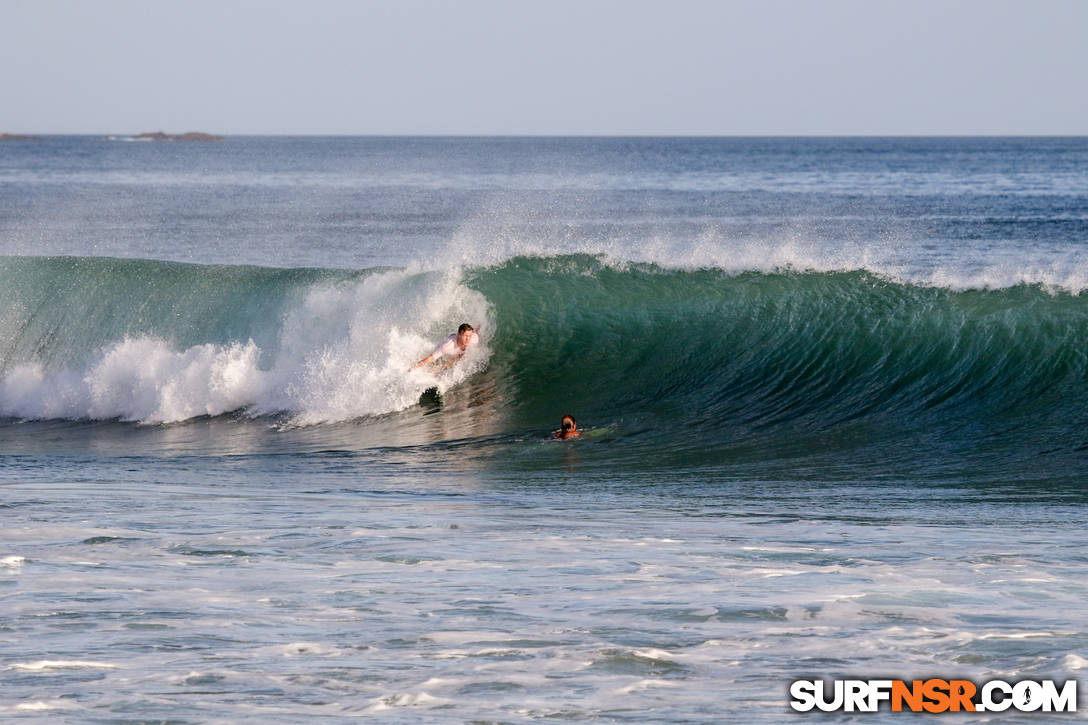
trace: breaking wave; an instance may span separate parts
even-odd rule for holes
[[[10,419],[122,420],[164,424],[202,416],[279,416],[302,426],[382,415],[413,407],[426,388],[453,389],[482,371],[501,381],[506,425],[536,426],[555,417],[557,404],[605,421],[634,417],[667,431],[675,450],[702,448],[717,440],[774,434],[774,445],[787,445],[794,434],[906,440],[916,447],[924,437],[946,435],[974,448],[1015,438],[1045,445],[1083,446],[1088,390],[1088,295],[1023,284],[997,289],[960,289],[904,283],[867,271],[669,269],[655,264],[618,262],[591,255],[512,258],[495,264],[446,272],[381,268],[362,270],[275,269],[96,258],[7,258],[0,261],[4,306],[0,318],[0,414]],[[481,327],[482,345],[445,377],[404,371],[463,320]]]

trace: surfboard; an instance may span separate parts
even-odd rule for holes
[[[437,387],[429,387],[420,396],[419,401],[419,405],[426,408],[435,409],[441,409],[443,402],[442,396]]]

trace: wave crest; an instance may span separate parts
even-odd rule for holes
[[[425,387],[454,388],[485,367],[497,391],[505,426],[536,426],[555,417],[557,405],[608,420],[639,414],[701,431],[822,430],[888,423],[895,430],[940,430],[951,426],[1026,427],[1042,421],[1080,421],[1088,384],[1088,298],[1029,285],[968,291],[904,284],[867,272],[729,272],[716,268],[680,270],[585,255],[515,258],[499,264],[448,272],[384,269],[349,271],[206,267],[132,260],[8,259],[0,267],[8,313],[0,321],[0,415],[19,418],[115,419],[158,424],[231,413],[249,416],[280,415],[303,426],[384,414],[414,406]],[[481,328],[482,344],[465,361],[438,377],[406,369],[464,320]]]
[[[453,386],[486,363],[490,310],[484,296],[460,284],[457,275],[393,270],[295,275],[285,284],[276,271],[246,273],[244,286],[214,284],[239,277],[237,269],[155,263],[150,279],[133,272],[152,263],[113,261],[112,265],[91,264],[92,274],[67,260],[25,260],[29,267],[52,267],[74,299],[94,299],[95,313],[23,298],[8,308],[25,310],[1,330],[7,343],[0,386],[0,414],[17,418],[116,419],[146,423],[167,423],[240,411],[247,415],[285,414],[295,423],[308,424],[344,420],[398,410],[415,403],[425,386]],[[482,328],[482,345],[440,381],[423,374],[406,375],[406,368],[464,319]],[[201,334],[218,341],[178,344]],[[186,301],[201,292],[201,305],[193,310]],[[280,305],[265,304],[276,293],[283,299]],[[82,334],[57,334],[78,327]],[[208,309],[214,310],[216,321],[207,320]]]

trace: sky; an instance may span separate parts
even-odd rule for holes
[[[197,130],[224,134],[561,135],[1088,135],[1088,0],[446,0],[185,0],[0,0],[0,131],[12,133],[124,133]]]

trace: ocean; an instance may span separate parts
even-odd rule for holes
[[[502,138],[232,137],[220,142],[138,142],[125,137],[49,137],[0,143],[0,708],[4,720],[77,723],[338,722],[365,716],[392,723],[572,721],[683,723],[795,722],[789,687],[797,679],[1076,680],[1088,666],[1088,405],[1088,138]],[[480,342],[447,371],[406,371],[463,321],[478,327]],[[1067,714],[941,715],[942,722],[1070,721]],[[880,722],[911,718],[884,708],[877,714],[838,713],[820,720]],[[584,435],[562,442],[550,438],[569,412]]]

